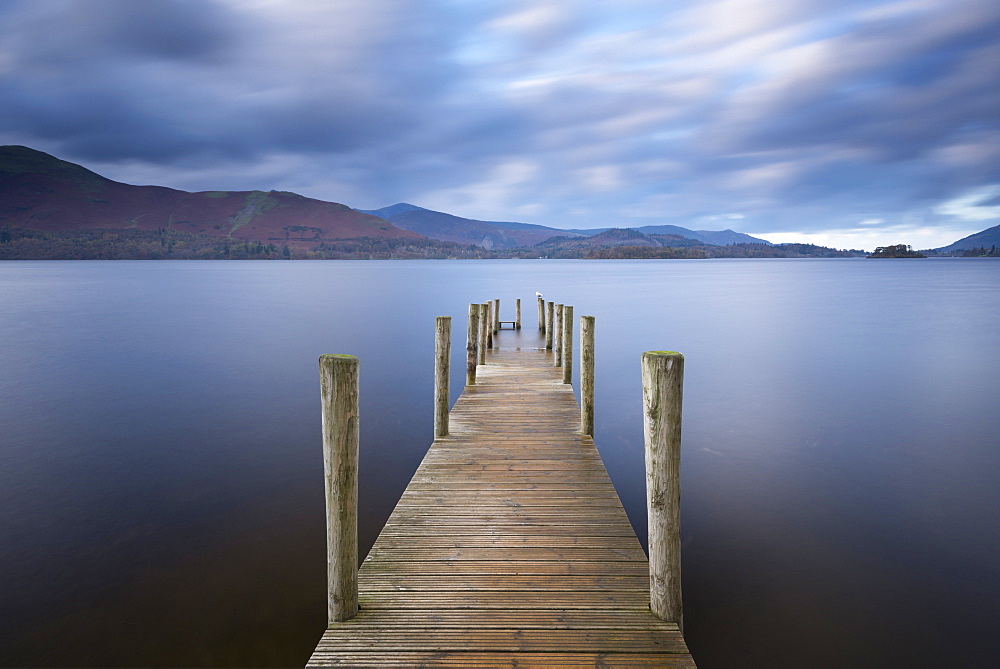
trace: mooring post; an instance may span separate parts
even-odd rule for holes
[[[485,364],[486,360],[486,350],[489,339],[487,331],[488,325],[488,305],[485,303],[477,305],[479,308],[479,315],[478,364]]]
[[[563,384],[572,384],[573,357],[573,343],[572,339],[573,329],[573,306],[565,305],[563,309],[562,323],[563,327],[562,345],[563,351]]]
[[[538,323],[538,328],[540,332],[544,333],[546,328],[545,327],[545,303],[542,297],[537,297]]]
[[[328,624],[352,619],[358,613],[358,540],[357,517],[358,494],[359,394],[359,360],[356,356],[327,354],[319,357],[322,409],[323,454],[326,497],[328,584]]]
[[[546,350],[551,350],[553,347],[553,329],[554,307],[554,303],[550,301],[546,303],[546,315],[545,338],[545,346]]]
[[[435,377],[434,395],[435,413],[434,420],[436,437],[446,436],[449,431],[449,386],[451,339],[451,316],[438,316],[436,320],[435,351]]]
[[[669,351],[644,352],[642,359],[642,376],[645,420],[644,425],[650,578],[650,609],[661,619],[677,623],[682,629],[680,514],[680,456],[683,376],[684,358],[680,353]]]
[[[515,329],[520,330],[521,328],[521,299],[517,297],[516,301],[515,318]]]
[[[496,333],[499,331],[500,325],[500,299],[496,298],[494,301],[494,305],[493,332]]]
[[[594,338],[595,316],[580,316],[580,348],[581,368],[580,375],[581,405],[581,432],[594,437],[594,381],[595,377],[594,354]]]
[[[476,375],[478,359],[479,320],[480,310],[478,304],[470,304],[469,309],[467,339],[467,374],[466,385],[476,385]]]
[[[563,330],[562,326],[563,308],[563,304],[556,304],[554,310],[553,336],[554,340],[553,350],[554,352],[554,366],[558,367],[562,367],[562,338]]]
[[[492,301],[488,301],[484,303],[486,306],[486,310],[483,317],[485,321],[484,326],[486,330],[486,347],[490,350],[493,346],[493,337],[492,316],[493,312]]]

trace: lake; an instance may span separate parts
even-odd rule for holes
[[[433,335],[435,315],[454,316],[452,399],[464,384],[464,323],[468,303],[500,298],[504,321],[512,318],[515,297],[524,303],[524,329],[502,332],[501,345],[537,345],[535,291],[597,318],[596,442],[639,537],[645,543],[640,356],[646,350],[676,349],[686,355],[682,484],[685,636],[700,667],[994,667],[1000,648],[993,626],[1000,612],[1000,410],[1000,262],[958,258],[921,260],[501,261],[123,261],[0,262],[0,665],[303,665],[325,627],[325,535],[317,357],[324,353],[350,353],[361,357],[360,545],[366,553],[432,440]]]

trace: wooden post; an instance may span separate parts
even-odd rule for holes
[[[573,357],[573,343],[572,339],[573,329],[573,306],[563,306],[563,315],[562,319],[563,327],[562,345],[563,349],[563,384],[572,384]]]
[[[562,338],[563,330],[562,326],[563,304],[556,304],[554,310],[553,336],[554,340],[553,350],[554,352],[554,366],[558,367],[562,367]]]
[[[358,613],[358,545],[357,522],[358,491],[359,397],[358,393],[359,361],[357,357],[346,355],[322,355],[319,359],[321,388],[324,474],[325,478],[328,557],[328,624],[352,619]]]
[[[467,374],[466,385],[476,385],[476,371],[478,360],[479,314],[479,306],[475,304],[469,304],[469,310],[467,340]]]
[[[479,308],[479,337],[478,364],[485,364],[486,360],[486,350],[489,339],[487,331],[488,325],[488,305],[485,303],[477,305]]]
[[[520,330],[521,328],[521,299],[517,297],[516,301],[515,318],[515,329]]]
[[[595,341],[594,336],[595,316],[580,316],[580,347],[581,369],[580,373],[581,405],[581,432],[594,437],[594,381],[595,377],[594,346]]]
[[[436,320],[435,351],[435,380],[434,395],[435,413],[434,417],[435,431],[435,437],[447,436],[449,429],[449,388],[451,337],[451,316],[438,316]]]
[[[554,307],[554,303],[550,301],[546,303],[546,315],[545,338],[545,346],[546,350],[551,350],[553,347],[553,329]]]
[[[650,577],[650,609],[661,619],[677,623],[682,626],[680,515],[680,456],[683,376],[684,358],[680,353],[669,351],[645,352],[642,357],[642,374],[645,421],[644,425]]]
[[[538,330],[544,334],[545,330],[545,303],[542,297],[537,297],[538,321]]]
[[[487,307],[484,316],[485,320],[486,338],[486,347],[490,350],[493,346],[493,335],[492,316],[493,312],[492,307],[492,301],[488,301],[484,303]]]
[[[495,311],[494,309],[493,327],[493,332],[496,333],[499,331],[500,325],[500,299],[496,298],[494,302]]]

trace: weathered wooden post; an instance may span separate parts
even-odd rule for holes
[[[521,299],[517,297],[516,301],[515,318],[515,329],[520,330],[521,328]]]
[[[499,331],[500,325],[500,299],[496,298],[494,302],[493,332],[496,333]]]
[[[475,304],[470,304],[469,309],[467,339],[467,385],[475,385],[478,359],[479,313],[479,306]]]
[[[554,310],[553,334],[554,342],[553,346],[554,356],[554,366],[558,367],[562,367],[562,328],[563,304],[556,304]]]
[[[545,303],[542,297],[537,297],[538,323],[538,328],[540,332],[544,333],[546,328],[545,327]]]
[[[573,349],[572,335],[573,331],[573,306],[568,305],[563,307],[563,314],[562,318],[563,330],[562,342],[563,354],[563,384],[572,384],[573,359],[572,361]]]
[[[553,347],[553,329],[554,307],[554,303],[550,301],[546,303],[546,315],[545,338],[545,346],[546,350],[551,350]]]
[[[352,619],[358,613],[358,534],[357,529],[359,416],[359,359],[349,355],[322,355],[319,359],[321,388],[324,474],[325,478],[328,557],[328,624]]]
[[[581,407],[581,432],[590,436],[594,436],[594,383],[595,377],[594,338],[595,316],[580,316],[580,345],[581,369],[580,373]]]
[[[486,350],[489,339],[489,335],[487,331],[488,327],[488,305],[485,303],[477,305],[479,308],[479,335],[478,364],[485,364],[486,360]]]
[[[492,301],[487,301],[485,304],[487,308],[485,313],[486,343],[487,348],[490,349],[493,347],[493,335],[492,316],[493,312],[492,307]]]
[[[449,388],[451,337],[451,316],[438,316],[436,320],[435,351],[435,377],[434,397],[435,413],[434,420],[436,437],[446,436],[449,431]]]
[[[680,464],[682,397],[684,357],[679,353],[670,351],[644,352],[642,359],[642,373],[644,408],[644,425],[650,577],[650,608],[660,619],[675,622],[682,626],[680,515]]]

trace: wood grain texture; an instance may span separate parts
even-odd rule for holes
[[[644,412],[644,428],[650,573],[651,610],[661,619],[674,622],[682,629],[680,511],[680,463],[682,396],[684,357],[679,353],[667,351],[645,352],[642,357],[642,373]]]
[[[434,426],[436,437],[447,436],[449,427],[450,377],[451,329],[452,316],[440,316],[436,318],[435,345]]]
[[[330,624],[307,666],[602,667],[624,666],[695,667],[677,625],[657,618],[649,609],[649,566],[590,435],[580,433],[580,408],[551,351],[493,349],[487,365],[478,368],[477,385],[468,385],[450,412],[449,435],[435,439],[358,573],[360,613],[350,621]]]
[[[545,340],[545,350],[551,350],[553,346],[553,328],[554,306],[554,302],[548,301],[546,304],[546,325],[544,330]]]
[[[487,344],[489,340],[488,327],[488,312],[489,306],[485,303],[479,304],[480,310],[480,336],[478,342],[478,364],[482,365],[486,363],[486,354]]]
[[[580,357],[581,361],[580,380],[581,408],[581,423],[580,428],[582,433],[593,436],[594,432],[595,364],[595,316],[584,315],[580,317]]]
[[[470,304],[468,315],[467,344],[467,348],[466,385],[476,385],[478,361],[478,350],[480,310],[478,304]]]
[[[562,380],[564,384],[572,384],[573,358],[573,306],[565,305],[563,308],[562,325],[563,329],[562,339],[562,363],[563,371]]]
[[[564,333],[562,323],[564,311],[563,309],[564,305],[557,303],[554,308],[553,327],[553,349],[554,353],[553,362],[554,366],[561,367],[563,362],[563,337]]]
[[[319,359],[322,411],[323,454],[326,497],[328,588],[328,622],[332,624],[352,618],[358,612],[358,513],[359,385],[359,359],[348,355],[322,355]]]

